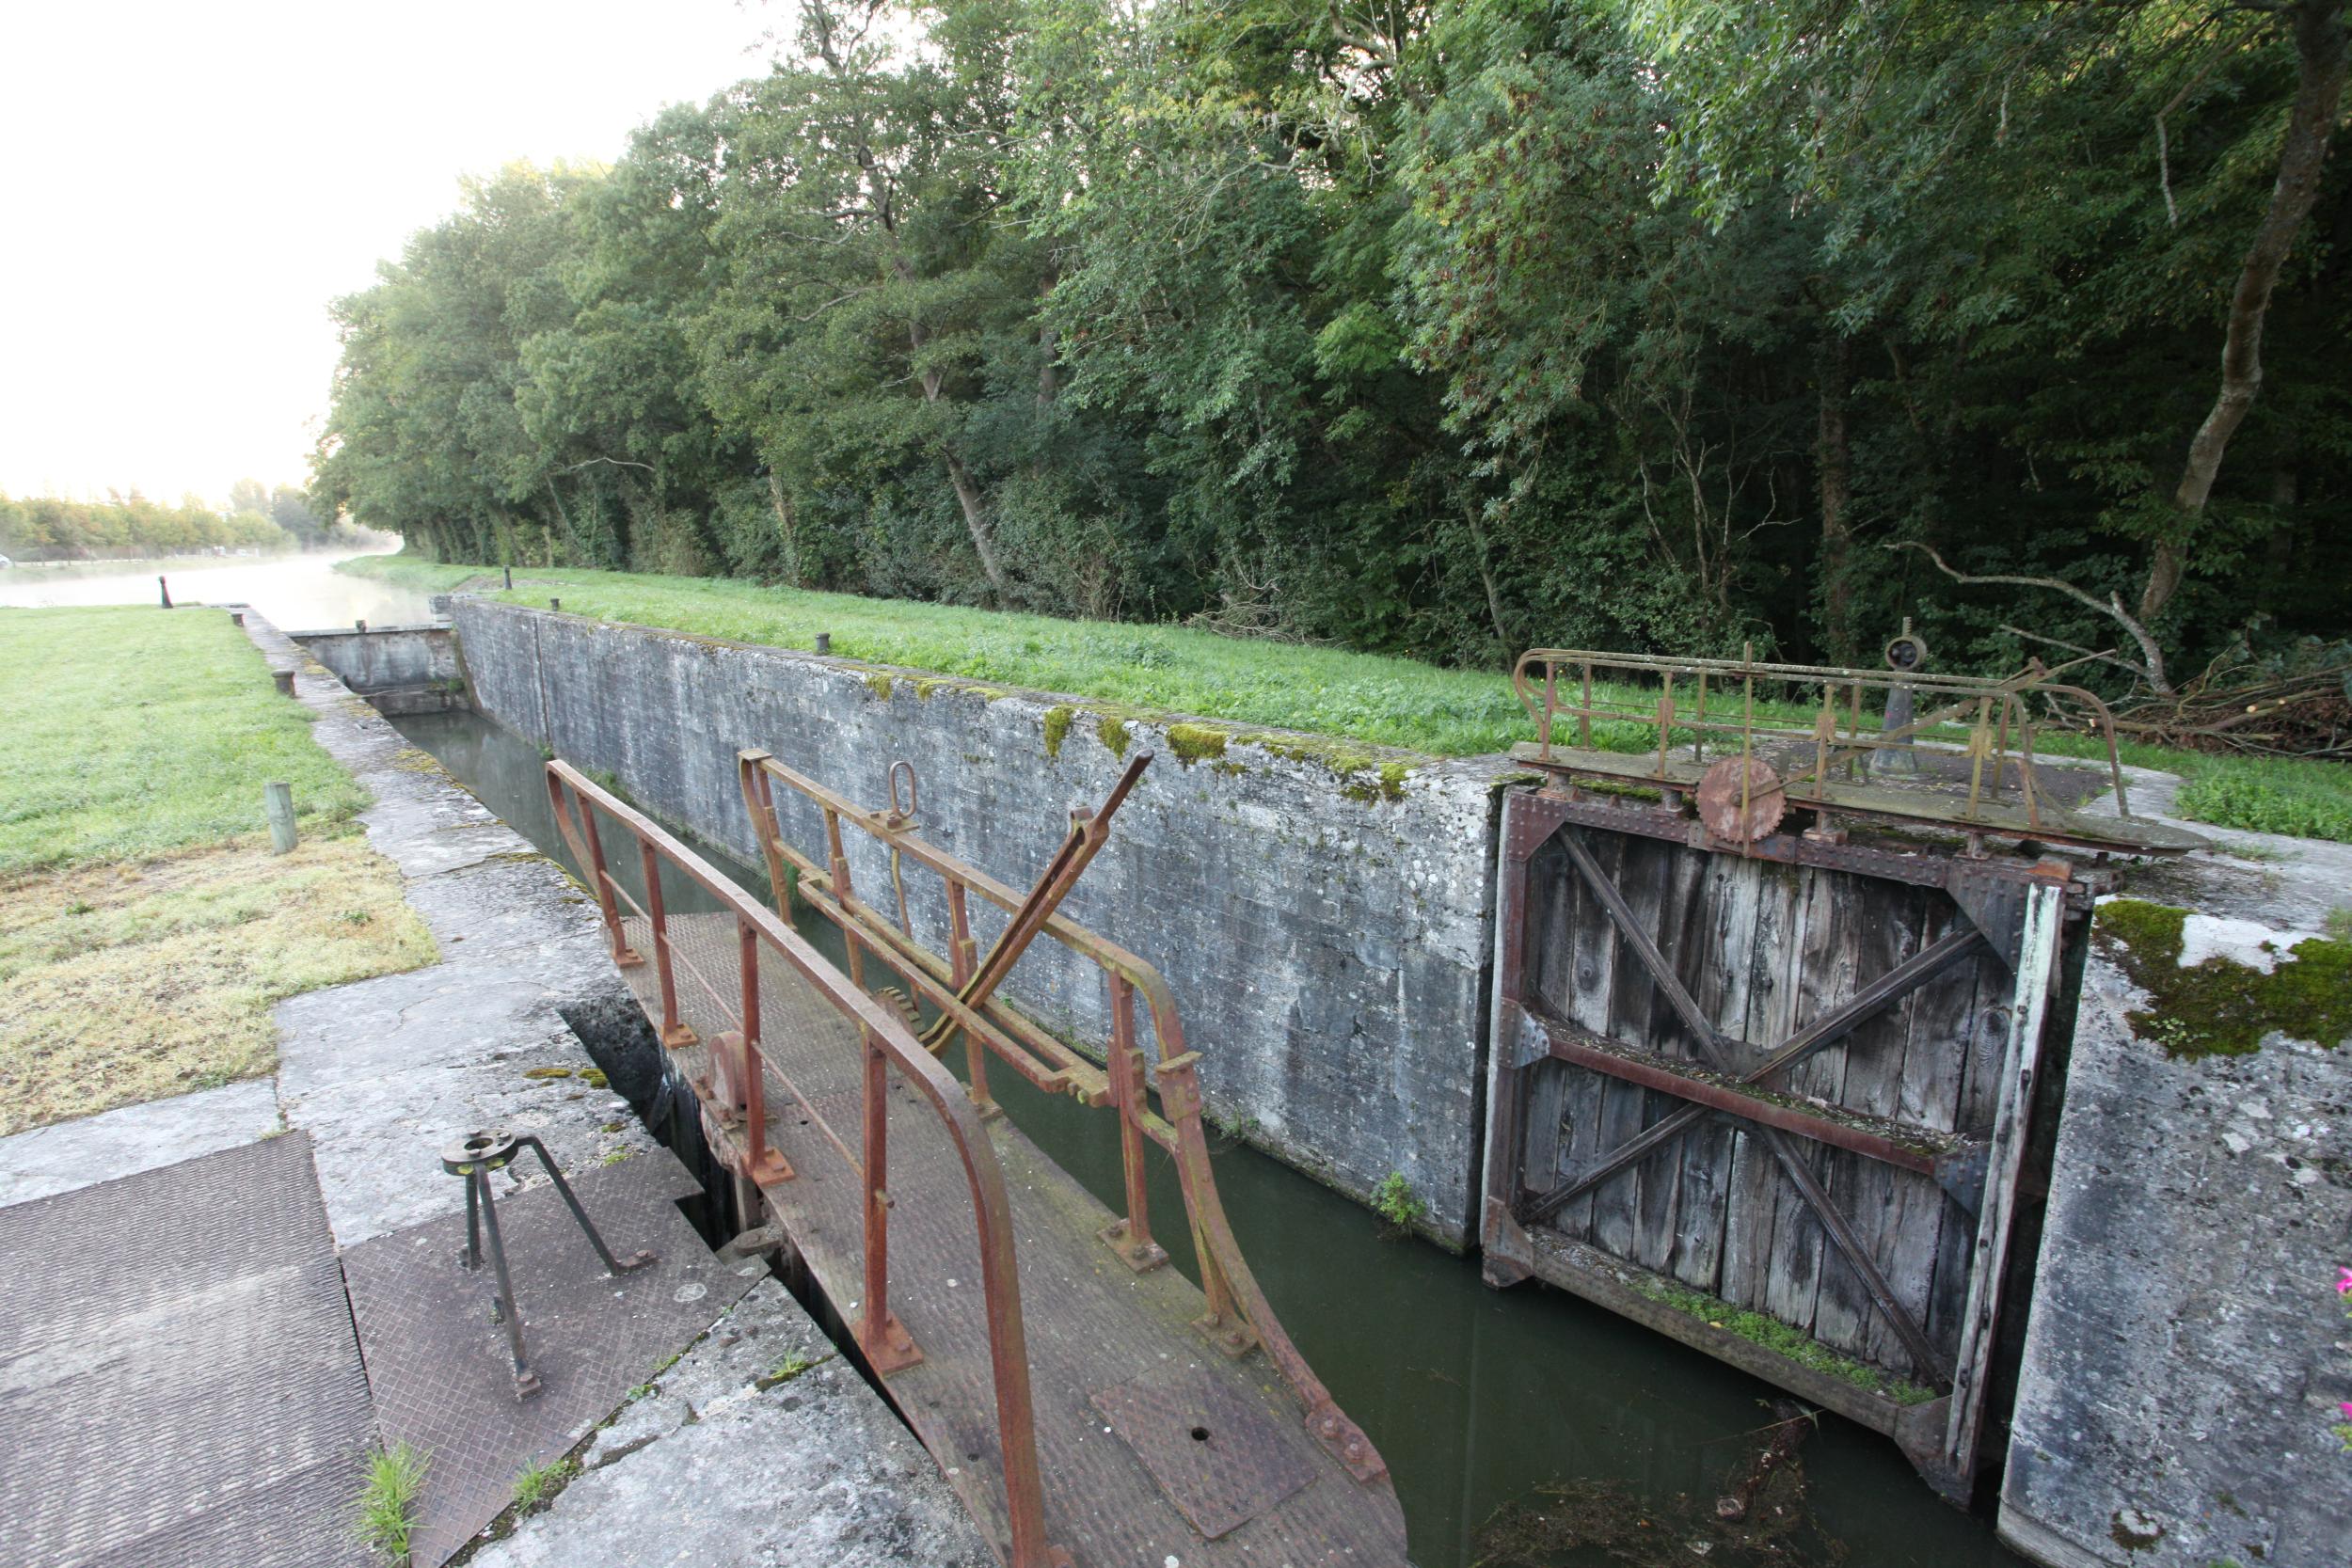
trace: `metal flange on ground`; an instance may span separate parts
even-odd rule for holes
[[[614,1257],[538,1137],[494,1129],[471,1132],[443,1147],[440,1157],[445,1171],[466,1180],[468,1194],[468,1241],[458,1261],[468,1271],[480,1269],[482,1232],[486,1228],[497,1285],[493,1301],[494,1316],[506,1326],[516,1400],[527,1400],[541,1391],[541,1382],[528,1365],[520,1320],[488,1178],[490,1173],[512,1164],[525,1148],[535,1152],[561,1197],[595,1249],[609,1275],[615,1276],[643,1268],[655,1260],[653,1252],[641,1250],[624,1259]]]

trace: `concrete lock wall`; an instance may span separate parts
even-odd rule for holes
[[[462,598],[454,616],[477,711],[586,768],[610,771],[638,805],[759,863],[735,766],[738,750],[754,746],[865,805],[886,804],[885,768],[902,756],[919,770],[921,832],[933,843],[1020,888],[1036,879],[1067,827],[1067,807],[1101,800],[1136,748],[1157,754],[1064,911],[1158,967],[1171,983],[1212,1116],[1248,1141],[1361,1198],[1395,1172],[1427,1207],[1432,1233],[1462,1245],[1472,1219],[1497,764],[1446,762],[1405,752],[1338,754],[1327,741],[1216,725],[1110,721],[1083,702]],[[1041,941],[1017,969],[1009,994],[1090,1049],[1107,1035],[1107,997],[1095,971]],[[944,899],[927,872],[905,876],[916,936],[946,951]],[[887,855],[850,831],[852,884],[876,904],[892,903]],[[787,835],[822,861],[818,817],[777,789]],[[983,946],[1001,923],[974,918]]]
[[[294,641],[354,691],[367,697],[400,692],[452,691],[459,683],[460,672],[454,635],[449,626],[417,626],[307,631],[292,634]]]
[[[2352,1536],[2352,1458],[2332,1430],[2352,1392],[2352,1328],[2335,1287],[2352,1232],[2352,1042],[2325,1046],[2273,1032],[2249,1054],[2173,1055],[2132,1018],[2169,1020],[2166,1004],[2140,991],[2095,942],[2080,1006],[2000,1507],[2000,1534],[2014,1548],[2055,1568],[2337,1567]],[[2279,909],[2295,892],[2254,890],[2242,910],[2203,895],[2190,902],[2313,927],[2334,891],[2303,911]]]

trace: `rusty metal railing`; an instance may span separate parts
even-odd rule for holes
[[[2119,817],[2131,818],[2111,712],[2093,692],[2060,681],[2036,660],[2017,675],[2002,679],[1899,671],[1792,665],[1743,659],[1681,658],[1585,650],[1534,649],[1522,655],[1513,672],[1514,689],[1537,728],[1534,760],[1550,762],[1565,744],[1592,754],[1597,725],[1632,725],[1655,731],[1647,772],[1611,767],[1619,777],[1643,777],[1671,790],[1690,784],[1675,768],[1677,746],[1689,745],[1692,763],[1705,765],[1711,741],[1719,758],[1756,763],[1758,744],[1778,744],[1796,770],[1773,780],[1792,799],[1823,796],[1838,770],[1859,783],[1872,753],[1954,731],[1970,762],[1966,792],[1950,819],[1966,825],[1979,819],[1982,804],[1999,800],[2010,777],[2031,828],[2044,828],[2044,795],[2035,772],[2036,705],[2073,704],[2082,716],[2068,728],[2089,734],[2102,751]],[[1883,696],[1905,689],[1920,710],[1908,723],[1883,728],[1865,692]],[[1810,708],[1809,725],[1757,713],[1760,690],[1765,706]],[[1572,743],[1560,733],[1572,722]]]
[[[940,1015],[925,1042],[941,1052],[961,1034],[971,1101],[984,1117],[1003,1114],[988,1089],[990,1062],[1001,1062],[1038,1088],[1116,1112],[1125,1212],[1101,1237],[1127,1265],[1140,1273],[1165,1264],[1168,1253],[1152,1240],[1145,1180],[1145,1145],[1155,1145],[1173,1161],[1208,1308],[1194,1325],[1225,1354],[1237,1357],[1261,1347],[1301,1402],[1309,1433],[1359,1481],[1381,1477],[1387,1468],[1369,1439],[1343,1412],[1277,1322],[1239,1248],[1216,1188],[1202,1120],[1197,1053],[1187,1048],[1172,992],[1158,970],[1126,950],[1052,911],[1101,841],[1102,825],[1141,768],[1135,763],[1102,812],[1073,813],[1071,833],[1036,889],[1027,895],[939,849],[916,833],[914,792],[899,802],[894,764],[890,809],[866,809],[757,749],[739,753],[740,786],[767,861],[780,913],[803,903],[843,932],[853,985],[862,989],[869,957]],[[1101,971],[1108,987],[1111,1017],[1102,1067],[992,990],[1031,938],[1047,937]],[[950,956],[944,959],[915,940],[904,894],[903,868],[908,863],[938,877],[943,884]],[[852,885],[842,836],[845,825],[872,836],[891,856],[895,910],[888,914],[862,899]],[[822,864],[784,837],[773,787],[780,783],[813,804],[821,818],[826,859]],[[970,905],[975,897],[1005,912],[1008,929],[984,958],[973,934]],[[1156,1043],[1156,1060],[1148,1064],[1137,1040],[1136,998],[1140,997]],[[1149,1102],[1155,1083],[1161,1110]]]
[[[794,1174],[768,1141],[764,1083],[772,1073],[860,1179],[864,1189],[864,1294],[854,1333],[879,1373],[916,1360],[912,1342],[889,1307],[887,1089],[893,1067],[932,1109],[961,1160],[975,1209],[1013,1568],[1051,1568],[1057,1556],[1046,1541],[1030,1377],[1009,1203],[999,1164],[977,1105],[894,1011],[836,968],[787,924],[669,833],[560,760],[547,765],[548,788],[558,826],[595,891],[615,964],[629,969],[646,962],[627,942],[621,909],[627,905],[647,927],[660,995],[662,1038],[672,1047],[694,1043],[679,1007],[681,983],[697,985],[736,1026],[707,1042],[723,1103],[741,1106],[751,1178],[772,1183]],[[854,1153],[763,1048],[759,966],[763,950],[778,957],[858,1031],[863,1055],[860,1148]],[[669,866],[714,898],[734,928],[739,974],[732,990],[675,949],[661,886],[662,867]],[[636,840],[646,895],[641,901],[611,872],[597,827],[601,814]]]

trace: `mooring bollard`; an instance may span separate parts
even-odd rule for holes
[[[232,626],[243,628],[245,623],[244,612],[232,610],[230,616]]]
[[[514,585],[511,566],[502,567],[504,589],[511,591]]]
[[[161,607],[167,610],[173,608],[172,602],[168,591],[167,577],[159,575],[158,579]]]
[[[281,782],[268,782],[264,787],[264,806],[272,841],[272,853],[277,854],[290,853],[296,846],[295,820],[289,784]]]
[[[831,638],[829,632],[820,632],[816,634],[815,644],[815,652],[819,655],[829,655],[831,651]]]
[[[561,601],[559,597],[550,597],[548,604],[551,611],[561,611]]]
[[[358,618],[355,622],[355,628],[357,632],[364,634],[368,629],[366,620]]]
[[[273,670],[272,674],[278,694],[290,697],[294,696],[294,672],[291,670]]]

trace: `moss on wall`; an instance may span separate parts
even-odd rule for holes
[[[2100,905],[2094,921],[2094,942],[2150,1000],[2150,1006],[2127,1015],[2135,1030],[2176,1059],[2251,1053],[2272,1031],[2330,1048],[2352,1033],[2352,942],[2324,939],[2306,940],[2280,958],[2271,974],[2217,956],[2188,969],[2181,966],[2185,922],[2191,911],[2140,900],[2115,898]]]
[[[1070,705],[1053,706],[1046,714],[1043,721],[1043,742],[1048,758],[1057,758],[1062,746],[1075,715],[1075,709]]]

